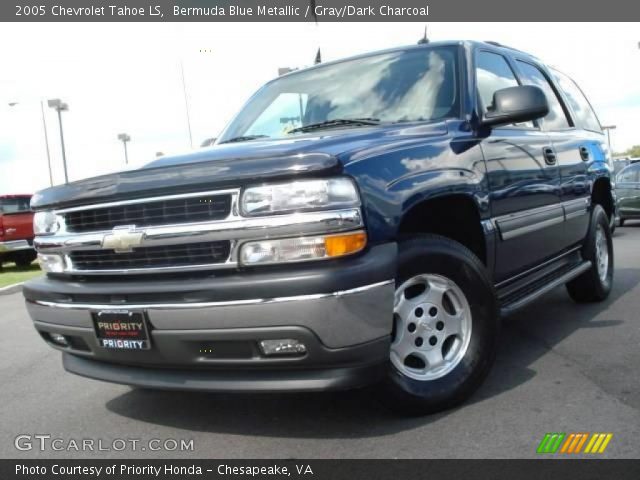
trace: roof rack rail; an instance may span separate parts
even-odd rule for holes
[[[485,41],[485,43],[495,46],[508,49],[519,52],[526,53],[521,50],[517,49],[513,47],[508,46],[495,41]]]

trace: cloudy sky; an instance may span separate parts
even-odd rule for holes
[[[132,137],[129,147],[130,169],[152,160],[157,152],[171,153],[191,148],[181,78],[180,62],[184,69],[193,140],[195,148],[206,138],[216,136],[238,109],[261,84],[277,75],[278,67],[299,67],[311,65],[320,44],[324,61],[373,50],[414,43],[420,38],[425,24],[393,23],[324,23],[317,27],[310,23],[234,23],[24,24],[3,24],[0,30],[0,173],[0,193],[31,192],[49,185],[40,104],[45,99],[45,113],[55,184],[64,181],[56,112],[46,107],[46,98],[60,98],[69,104],[69,111],[62,114],[70,180],[74,180],[124,168],[124,153],[117,133],[126,132]],[[618,152],[640,142],[640,24],[482,23],[429,23],[431,40],[466,39],[493,40],[530,52],[575,78],[590,98],[603,124],[615,124],[618,128],[612,134],[613,149]]]

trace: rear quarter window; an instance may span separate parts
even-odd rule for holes
[[[593,109],[583,92],[573,80],[567,76],[555,70],[551,70],[555,78],[566,97],[570,107],[575,117],[576,124],[585,129],[600,132],[602,131],[599,121]]]

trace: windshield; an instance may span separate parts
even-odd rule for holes
[[[360,124],[356,122],[346,125],[359,126],[376,121],[385,123],[419,121],[428,121],[458,116],[457,71],[457,47],[432,47],[381,54],[330,64],[288,75],[270,82],[254,95],[220,137],[219,143],[234,140],[248,140],[264,137],[285,137],[299,134],[301,127],[328,122],[327,128],[336,124],[335,120],[368,120]]]

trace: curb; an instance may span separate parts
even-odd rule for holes
[[[21,283],[23,282],[19,283],[0,288],[0,296],[12,294],[21,291],[23,283]]]

